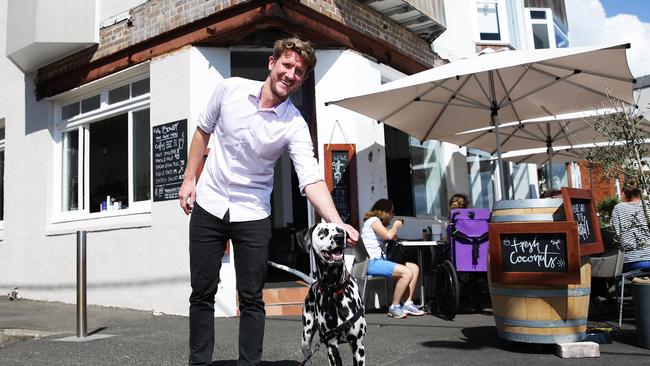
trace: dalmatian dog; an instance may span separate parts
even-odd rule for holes
[[[327,346],[329,365],[343,365],[338,346],[340,341],[350,343],[353,355],[353,365],[365,366],[365,352],[363,341],[367,328],[364,312],[364,306],[356,283],[345,267],[343,251],[346,245],[346,234],[342,227],[335,224],[319,223],[308,229],[302,239],[302,244],[305,249],[313,251],[317,269],[317,278],[310,288],[303,307],[302,321],[303,325],[302,350],[306,360],[305,365],[311,365],[310,345],[317,330],[321,341]]]

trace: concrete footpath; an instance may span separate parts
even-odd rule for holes
[[[76,306],[67,304],[26,300],[11,301],[6,297],[0,296],[0,365],[185,365],[187,358],[188,317],[167,315],[135,310],[94,306],[88,306],[88,333],[96,335],[115,335],[108,338],[83,342],[64,342],[56,340],[76,335]],[[383,313],[367,314],[368,332],[365,343],[368,365],[443,365],[447,366],[488,365],[650,365],[650,350],[636,346],[633,324],[627,323],[622,331],[614,333],[612,343],[600,345],[601,358],[562,359],[554,355],[554,346],[529,345],[504,342],[497,337],[493,317],[489,314],[460,314],[454,321],[446,321],[430,315],[400,319],[387,318]],[[300,350],[301,324],[299,317],[268,317],[266,323],[263,365],[298,365],[302,357]],[[214,320],[217,337],[213,365],[235,365],[237,356],[238,318],[219,318]],[[316,356],[317,365],[327,365],[325,351],[322,346]],[[342,345],[345,366],[352,364],[348,345]]]

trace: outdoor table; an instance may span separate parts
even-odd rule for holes
[[[402,240],[401,242],[403,246],[408,247],[413,247],[417,249],[418,255],[418,265],[420,269],[420,291],[421,305],[424,307],[426,303],[425,298],[425,294],[423,272],[423,264],[421,248],[426,247],[434,247],[438,245],[444,245],[448,243],[443,240],[434,240],[430,241],[414,240],[413,241],[407,240]]]

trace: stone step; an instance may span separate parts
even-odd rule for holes
[[[266,316],[276,316],[301,315],[303,304],[308,292],[309,287],[302,282],[297,281],[293,282],[267,284],[263,291],[263,300],[265,303]],[[238,314],[239,317],[239,309]]]

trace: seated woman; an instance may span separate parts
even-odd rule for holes
[[[396,318],[403,318],[409,315],[419,316],[425,314],[412,301],[419,273],[419,267],[414,263],[408,262],[401,264],[385,260],[385,241],[397,239],[397,231],[403,224],[402,220],[397,220],[388,228],[389,224],[393,219],[395,214],[393,202],[388,199],[379,199],[365,215],[364,222],[361,232],[361,237],[369,255],[368,275],[392,278],[396,281],[392,302],[388,310],[388,316]]]
[[[469,201],[466,195],[458,193],[452,196],[449,202],[449,209],[469,208]]]
[[[641,200],[641,191],[638,183],[636,179],[630,178],[623,188],[623,193],[625,201],[617,204],[612,211],[610,223],[616,232],[622,249],[625,251],[623,272],[627,272],[632,270],[641,269],[650,270],[650,230],[648,226],[646,214],[644,214],[643,206]],[[650,216],[650,206],[646,210],[647,216]],[[650,204],[646,200],[646,205]]]

